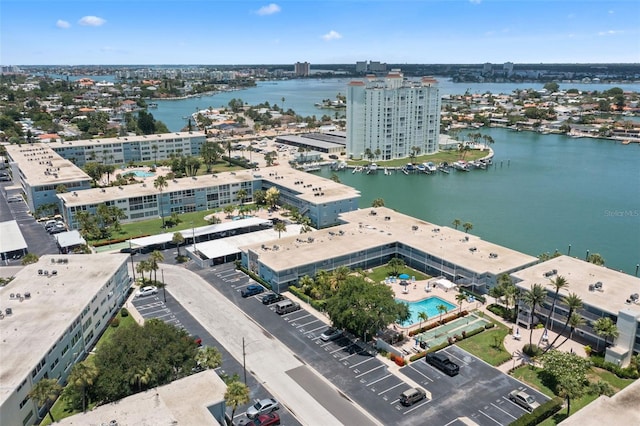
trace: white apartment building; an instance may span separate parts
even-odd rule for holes
[[[407,80],[399,70],[392,70],[385,78],[369,76],[364,80],[352,81],[347,87],[347,155],[355,159],[366,158],[366,153],[369,149],[376,159],[385,160],[409,157],[413,154],[429,154],[438,152],[438,145],[440,122],[440,96],[437,80],[426,76],[419,80]]]
[[[92,254],[88,255],[44,255],[37,262],[27,266],[16,274],[14,280],[0,290],[0,379],[0,424],[5,425],[33,425],[41,416],[36,401],[27,395],[37,382],[44,378],[56,379],[61,384],[65,382],[74,364],[83,360],[123,303],[131,283],[127,267],[128,254]]]

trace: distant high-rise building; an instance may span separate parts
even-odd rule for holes
[[[428,154],[437,152],[438,148],[440,120],[440,98],[437,80],[430,77],[423,77],[420,81],[406,80],[400,70],[393,70],[385,77],[379,78],[372,75],[363,80],[352,81],[347,87],[347,155],[356,158],[364,158],[369,150],[377,159],[386,160],[408,157],[415,153]]]
[[[387,68],[387,63],[382,63],[378,61],[356,61],[356,73],[382,73],[386,72]]]
[[[512,62],[505,62],[503,65],[503,70],[508,76],[512,74],[514,65]]]
[[[492,71],[492,64],[487,62],[488,63],[484,63],[483,68],[483,73],[491,73]]]
[[[295,65],[294,72],[296,76],[302,76],[304,77],[309,76],[310,64],[307,62],[296,62]]]
[[[366,61],[357,61],[356,64],[356,73],[366,73],[368,70],[368,62]]]

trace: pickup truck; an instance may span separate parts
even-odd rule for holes
[[[459,366],[455,363],[450,360],[446,355],[439,353],[428,353],[425,357],[425,361],[429,364],[437,368],[446,374],[450,376],[456,376],[459,372]]]

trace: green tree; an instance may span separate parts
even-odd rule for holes
[[[280,192],[277,188],[272,186],[272,187],[268,188],[265,195],[265,200],[267,204],[271,208],[275,208],[277,205],[280,196]]]
[[[473,224],[469,222],[466,222],[462,224],[463,230],[464,228],[466,234],[467,233],[472,229],[473,229]]]
[[[241,203],[239,204],[243,204],[248,195],[247,190],[243,189],[239,189],[236,194],[236,199]]]
[[[585,319],[579,314],[575,312],[570,314],[567,323],[570,328],[570,332],[565,338],[558,346],[558,348],[562,346],[568,340],[572,338],[573,334],[577,328],[586,324]],[[552,347],[552,345],[549,346]],[[555,343],[555,338],[554,341]]]
[[[56,421],[55,420],[50,410],[50,404],[54,402],[62,391],[62,387],[58,383],[56,379],[48,379],[44,378],[36,383],[28,394],[29,397],[35,400],[38,406],[46,406],[47,411],[52,423]]]
[[[462,310],[462,303],[466,301],[467,297],[465,294],[460,292],[461,293],[456,294],[455,299],[459,305],[459,312],[463,311]]]
[[[199,349],[195,357],[196,363],[200,368],[207,369],[214,369],[220,367],[222,364],[222,356],[219,350],[215,347],[207,346]]]
[[[380,198],[375,198],[377,199],[374,199],[371,206],[374,208],[380,207],[384,207],[385,203],[384,204],[384,199]]]
[[[593,324],[593,328],[597,335],[605,339],[605,349],[607,346],[609,338],[614,339],[619,336],[619,330],[614,322],[611,318],[607,317],[603,317],[596,320]]]
[[[531,312],[530,336],[529,345],[532,349],[532,336],[534,328],[534,320],[536,313],[536,307],[540,307],[546,298],[547,294],[545,287],[540,284],[536,283],[531,286],[530,291],[525,293],[522,298],[523,302],[530,308]]]
[[[569,309],[567,317],[562,329],[551,343],[547,349],[553,347],[560,336],[565,332],[566,328],[570,325],[573,320],[575,327],[572,327],[571,334],[572,334],[574,328],[582,324],[578,324],[573,318],[574,314],[581,318],[583,318],[577,314],[578,310],[582,309],[583,305],[582,299],[575,293],[569,293],[563,300],[564,303]]]
[[[22,265],[26,265],[31,264],[38,262],[39,258],[38,256],[33,253],[28,253],[22,258],[21,263]]]
[[[457,231],[458,228],[461,224],[462,223],[461,220],[456,218],[456,219],[453,220],[452,224]]]
[[[227,389],[224,396],[226,404],[232,408],[231,419],[233,419],[238,406],[245,404],[249,402],[250,398],[249,388],[243,383],[237,380],[227,383]]]
[[[141,132],[145,135],[152,134],[156,132],[156,124],[153,115],[142,110],[138,111],[137,125]]]
[[[67,187],[63,184],[59,184],[61,185],[56,186],[56,192],[57,194],[66,193],[67,191]]]
[[[420,323],[419,328],[422,329],[422,323],[428,321],[429,318],[427,313],[424,311],[420,311],[417,316],[417,317],[420,321]]]
[[[279,238],[281,237],[281,233],[283,232],[287,232],[286,226],[284,222],[283,221],[279,221],[275,223],[273,228],[277,233],[278,231]]]
[[[560,86],[559,85],[558,83],[554,82],[549,82],[544,85],[544,89],[545,89],[549,92],[553,93],[558,91]]]
[[[158,250],[154,250],[149,257],[148,262],[149,262],[150,270],[154,272],[154,280],[157,284],[157,271],[159,268],[159,264],[164,261],[164,257],[162,253]]]
[[[567,405],[568,415],[570,412],[571,400],[581,397],[586,392],[588,383],[587,374],[590,370],[591,364],[587,359],[580,357],[573,353],[569,353],[555,350],[551,350],[542,356],[540,358],[544,368],[544,373],[550,386],[556,393],[567,401]]]
[[[440,304],[436,306],[437,311],[438,309],[439,315],[439,322],[442,323],[442,318],[443,314],[447,312],[447,306],[444,305],[444,304]]]
[[[366,336],[372,336],[379,330],[392,323],[406,321],[410,315],[407,303],[396,302],[392,288],[384,284],[367,282],[363,276],[349,275],[333,296],[326,300],[326,310],[328,315],[335,327],[348,330],[359,336],[363,335],[363,340],[367,340]]]
[[[207,172],[210,172],[212,167],[216,162],[220,160],[223,152],[224,152],[219,143],[211,141],[207,141],[201,145],[200,150],[200,154],[204,162],[207,166]]]
[[[87,390],[92,386],[93,386],[98,375],[98,370],[92,362],[88,361],[84,361],[76,364],[73,366],[71,371],[67,380],[69,386],[73,387],[80,393],[82,402],[82,411],[86,413],[87,405]]]
[[[401,258],[395,257],[391,259],[390,259],[386,266],[389,270],[391,275],[396,276],[398,275],[401,270],[405,267],[405,262]]]
[[[551,319],[557,302],[559,291],[569,286],[569,282],[562,276],[558,275],[554,280],[551,280],[551,284],[554,286],[555,290],[552,305],[546,320],[545,325],[545,330],[549,330],[549,327],[551,323]]]
[[[132,385],[136,384],[138,388],[138,392],[142,391],[142,385],[146,386],[150,382],[153,377],[153,373],[149,367],[145,369],[136,370],[133,375],[130,381]]]
[[[588,262],[596,265],[603,266],[605,265],[605,261],[603,257],[598,253],[591,253],[587,258]]]
[[[154,188],[159,191],[159,195],[158,199],[159,203],[159,210],[162,221],[162,227],[164,230],[165,226],[164,213],[162,197],[163,190],[169,186],[166,176],[158,176],[154,181]]]
[[[175,232],[173,235],[172,239],[172,243],[177,245],[177,256],[180,257],[180,245],[184,243],[185,240],[183,235],[179,232]]]

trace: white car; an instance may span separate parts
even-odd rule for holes
[[[157,287],[153,286],[146,286],[142,288],[136,293],[136,297],[142,297],[156,294],[159,292],[158,291]]]
[[[280,408],[279,404],[276,400],[272,398],[264,399],[259,401],[255,404],[247,409],[246,414],[248,418],[253,419],[257,417],[262,414],[270,413],[279,409]]]

